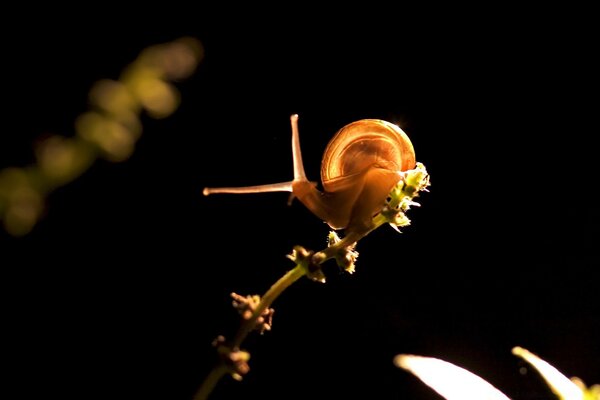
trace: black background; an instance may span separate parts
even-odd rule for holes
[[[586,12],[506,10],[502,13],[478,11],[416,15],[382,9],[346,16],[301,17],[284,14],[258,20],[238,9],[213,14],[181,8],[175,13],[133,18],[99,10],[69,18],[43,18],[3,31],[4,125],[0,138],[0,167],[24,166],[34,161],[32,144],[42,133],[72,134],[73,120],[87,108],[87,90],[100,78],[114,78],[146,46],[190,35],[200,39],[206,55],[194,76],[178,84],[183,103],[172,117],[157,121],[144,117],[144,132],[131,159],[117,165],[99,160],[83,177],[50,195],[45,216],[30,235],[18,240],[0,232],[2,287],[2,388],[14,398],[52,397],[100,399],[151,398],[190,399],[216,359],[209,342],[219,334],[232,337],[239,323],[228,293],[262,293],[293,264],[284,257],[296,243],[317,250],[324,246],[328,228],[297,202],[288,208],[286,194],[202,197],[203,186],[236,186],[286,181],[292,177],[289,116],[298,112],[305,168],[310,179],[319,177],[320,157],[330,137],[345,124],[361,118],[379,118],[399,123],[413,141],[418,158],[431,172],[431,192],[421,196],[422,208],[409,211],[413,224],[400,235],[385,226],[361,241],[356,275],[348,276],[326,263],[327,284],[301,280],[277,299],[273,332],[249,337],[245,347],[252,353],[251,372],[241,384],[225,378],[214,391],[214,400],[240,396],[270,398],[391,398],[435,399],[437,395],[414,377],[394,367],[391,360],[398,352],[440,357],[481,375],[514,399],[553,398],[535,373],[519,374],[522,363],[509,352],[517,344],[542,356],[569,376],[579,376],[588,384],[599,383],[598,237],[600,212],[596,196],[597,166],[590,94],[598,93]]]

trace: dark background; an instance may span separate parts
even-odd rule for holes
[[[177,13],[133,19],[110,13],[29,21],[3,33],[4,125],[0,138],[0,168],[32,163],[34,139],[45,133],[71,135],[74,118],[87,109],[87,91],[100,78],[113,78],[147,46],[189,35],[200,39],[206,55],[194,76],[178,84],[183,103],[172,117],[157,121],[144,117],[144,132],[131,159],[115,165],[101,160],[78,180],[51,194],[45,216],[30,235],[17,240],[0,232],[2,300],[2,388],[14,398],[50,397],[100,399],[151,398],[190,399],[216,359],[210,343],[217,335],[233,336],[239,321],[230,304],[229,293],[260,294],[293,265],[285,256],[296,243],[317,250],[324,246],[328,228],[297,202],[288,208],[286,194],[202,197],[203,186],[262,184],[289,180],[292,176],[289,115],[298,112],[304,161],[309,178],[317,180],[323,150],[331,136],[345,124],[363,118],[379,118],[399,123],[413,141],[418,158],[431,172],[431,192],[421,196],[422,208],[409,211],[413,224],[400,235],[385,226],[361,241],[356,275],[348,276],[326,263],[327,285],[301,280],[277,299],[273,332],[249,337],[245,347],[252,353],[251,372],[241,384],[224,378],[212,398],[390,398],[435,399],[437,395],[409,374],[392,366],[395,354],[409,353],[443,358],[479,374],[514,399],[553,398],[535,373],[519,374],[522,363],[509,352],[517,344],[537,353],[569,376],[578,376],[589,384],[600,383],[600,322],[598,298],[600,209],[597,197],[597,165],[590,95],[597,93],[597,65],[592,64],[591,30],[582,11],[481,13],[471,19],[461,13],[418,16],[383,10],[363,15],[288,19],[287,15],[257,20],[238,9],[234,20],[228,12],[209,14],[179,8]]]

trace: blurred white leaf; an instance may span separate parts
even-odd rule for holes
[[[584,400],[584,392],[578,385],[558,371],[558,370],[547,362],[541,359],[534,354],[523,348],[519,347],[515,347],[511,350],[513,354],[522,358],[535,368],[549,385],[555,394],[559,396],[561,400]]]
[[[467,370],[445,361],[439,359],[412,355],[401,354],[395,357],[394,361],[395,365],[412,373],[447,400],[510,400],[507,396],[483,379]]]

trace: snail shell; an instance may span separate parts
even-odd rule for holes
[[[382,120],[364,119],[346,125],[335,134],[325,150],[321,167],[321,176],[324,192],[314,196],[309,193],[300,196],[295,189],[294,194],[314,213],[335,229],[343,228],[357,230],[367,229],[373,216],[381,210],[390,191],[400,180],[400,172],[414,168],[416,162],[414,150],[409,138],[398,126]]]

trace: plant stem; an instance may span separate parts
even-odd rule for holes
[[[282,292],[300,278],[305,275],[307,271],[304,267],[298,265],[289,271],[275,283],[271,287],[262,297],[260,302],[250,319],[244,320],[241,325],[231,345],[232,349],[239,348],[249,333],[254,329],[258,318],[273,302]],[[194,397],[194,400],[206,400],[220,379],[229,372],[227,367],[221,361],[219,364],[213,368],[209,374],[205,379]]]
[[[345,248],[348,248],[353,245],[371,232],[379,227],[387,221],[385,218],[378,216],[374,217],[372,226],[368,229],[361,232],[352,231],[346,232],[346,235],[338,242],[314,254],[313,261],[318,264],[321,264],[330,259],[336,257],[336,253]]]
[[[269,307],[273,302],[283,291],[300,278],[306,274],[306,270],[298,264],[296,267],[286,273],[285,275],[272,285],[270,289],[262,296],[261,300],[251,318],[247,320],[244,320],[232,343],[232,348],[239,348],[247,336],[255,327],[257,318],[262,315],[263,311]]]
[[[221,362],[211,370],[209,374],[205,379],[200,387],[196,393],[193,400],[206,400],[215,387],[218,382],[223,376],[227,374],[228,370],[226,366]]]
[[[318,264],[321,264],[330,259],[335,257],[336,253],[342,249],[351,246],[367,234],[360,234],[353,232],[348,232],[346,236],[344,237],[338,242],[314,254],[313,261]]]
[[[261,298],[261,300],[250,318],[243,321],[231,344],[231,349],[238,349],[246,338],[249,333],[254,330],[257,320],[262,314],[275,300],[281,293],[300,278],[308,273],[306,268],[298,264],[277,281],[270,288]],[[385,219],[376,217],[372,228],[362,233],[350,232],[337,243],[326,248],[314,254],[313,261],[318,264],[322,264],[329,259],[334,258],[336,253],[341,249],[352,245],[385,222]],[[195,395],[194,400],[206,400],[220,379],[229,372],[227,367],[221,362],[213,368],[200,387]]]

